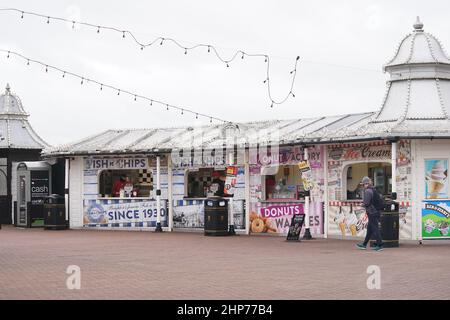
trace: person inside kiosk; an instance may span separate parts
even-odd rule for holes
[[[150,197],[152,186],[152,178],[141,178],[142,174],[137,170],[106,170],[101,172],[99,180],[99,194],[103,197],[115,197],[119,198],[140,197]]]
[[[385,197],[390,197],[392,188],[392,168],[390,163],[378,162],[367,162],[363,163],[355,163],[346,167],[346,173],[344,170],[344,178],[346,175],[346,194],[347,200],[357,200],[361,201],[363,199],[364,189],[360,182],[363,177],[367,176],[371,178],[374,187],[378,192],[380,194]]]

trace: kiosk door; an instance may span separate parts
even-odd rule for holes
[[[30,172],[19,172],[18,170],[17,177],[18,181],[17,204],[18,208],[17,209],[17,226],[27,227],[29,224],[28,204],[31,199],[29,182],[30,180]]]

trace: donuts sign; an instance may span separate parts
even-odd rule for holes
[[[260,208],[260,212],[262,217],[267,218],[277,218],[289,215],[299,214],[303,214],[303,204],[295,204],[291,205],[275,206],[264,207]]]

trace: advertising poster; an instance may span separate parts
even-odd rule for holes
[[[202,203],[200,204],[191,205],[183,206],[173,206],[173,222],[174,228],[204,228],[204,204]]]
[[[293,215],[304,214],[304,203],[282,204],[272,204],[268,203],[267,205],[263,205],[258,208],[255,208],[250,215],[250,233],[270,233],[287,234],[289,230]],[[323,204],[320,202],[312,202],[310,205],[310,228],[317,234],[323,234]]]
[[[305,191],[308,191],[312,189],[313,185],[313,180],[311,168],[308,160],[304,160],[304,161],[299,162],[298,166],[301,173],[301,178],[303,185]]]
[[[429,159],[425,161],[425,199],[448,199],[448,159]]]
[[[334,235],[361,237],[365,236],[366,228],[367,230],[368,218],[366,212],[364,208],[360,206],[329,206],[330,223],[329,228],[329,234]]]
[[[84,225],[95,224],[115,224],[142,223],[149,227],[155,227],[157,219],[157,206],[156,201],[150,201],[130,202],[122,200],[110,201],[112,200],[85,200],[83,221]],[[161,201],[161,223],[163,227],[167,227],[167,214],[166,201]]]
[[[50,190],[49,179],[49,171],[31,171],[31,204],[36,205],[43,204],[45,199],[49,194]]]
[[[446,201],[424,201],[422,204],[422,236],[424,239],[429,238],[449,238],[450,208],[450,201],[448,200]]]

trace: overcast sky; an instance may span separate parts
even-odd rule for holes
[[[215,44],[224,55],[240,50],[252,53],[265,53],[271,57],[271,84],[275,101],[289,93],[292,69],[296,55],[301,57],[294,89],[295,97],[271,109],[264,82],[266,67],[263,57],[239,59],[228,68],[205,49],[198,49],[185,55],[184,51],[170,44],[158,45],[141,50],[128,36],[124,40],[120,34],[81,27],[74,30],[64,23],[28,16],[20,20],[20,14],[0,12],[0,49],[19,51],[24,55],[142,95],[161,100],[232,121],[246,121],[311,117],[378,110],[382,100],[388,75],[382,73],[382,65],[391,58],[400,40],[411,31],[417,15],[421,16],[425,30],[437,36],[446,47],[450,46],[449,1],[395,0],[309,1],[253,0],[137,1],[16,0],[0,2],[0,7],[9,7],[130,30],[144,43],[159,36],[175,38],[187,46],[199,43]],[[10,84],[12,90],[20,97],[36,131],[51,144],[66,143],[109,129],[194,125],[202,122],[193,116],[166,110],[107,90],[100,91],[98,86],[69,78],[63,79],[60,74],[10,58],[0,57],[0,85]]]

